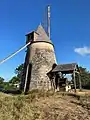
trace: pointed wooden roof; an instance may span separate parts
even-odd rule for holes
[[[40,24],[36,30],[28,33],[27,35],[26,33],[26,36],[33,35],[31,34],[36,33],[38,35],[37,38],[32,42],[45,42],[49,43],[53,45],[52,41],[50,40],[42,25]]]
[[[49,38],[47,34],[41,24],[40,24],[35,32],[38,33],[38,36],[36,40],[34,41],[42,41],[52,43],[52,42]]]

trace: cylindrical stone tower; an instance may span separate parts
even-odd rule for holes
[[[31,41],[31,42],[30,46],[28,46],[26,58],[25,62],[25,66],[24,71],[25,75],[23,85],[24,83],[23,87],[24,91],[26,91],[34,89],[50,89],[51,87],[51,82],[48,76],[47,77],[47,73],[51,70],[54,63],[56,63],[55,53],[54,51],[54,47],[51,41],[47,35],[44,29],[40,24],[36,31],[34,31],[26,35],[27,39],[27,42]]]

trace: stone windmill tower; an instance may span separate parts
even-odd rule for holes
[[[27,43],[31,41],[31,44],[28,46],[26,56],[24,67],[24,76],[21,83],[22,89],[23,89],[25,93],[26,92],[33,89],[42,89],[42,88],[46,89],[50,89],[51,87],[51,83],[49,77],[48,78],[47,73],[51,70],[54,63],[56,63],[55,53],[54,50],[54,46],[52,42],[49,38],[47,34],[42,26],[43,25],[39,25],[37,29],[37,30],[34,31],[26,35],[26,39],[27,39],[26,43]]]

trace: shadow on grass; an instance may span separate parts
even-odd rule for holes
[[[19,90],[2,90],[1,92],[8,94],[12,94],[17,95],[15,94],[19,94],[23,93]]]

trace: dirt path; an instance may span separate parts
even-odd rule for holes
[[[58,95],[56,96],[55,96],[43,99],[43,98],[39,100],[35,103],[36,108],[38,109],[38,113],[40,113],[39,119],[37,120],[90,120],[90,112],[87,108],[83,107],[79,104],[81,102],[76,99],[72,97],[68,96],[63,96],[63,97],[59,95]]]

